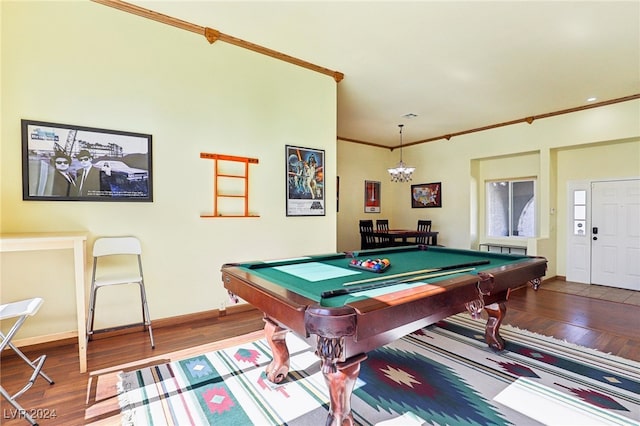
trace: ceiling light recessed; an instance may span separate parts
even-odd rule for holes
[[[589,97],[588,99],[587,97],[587,102],[593,102],[597,100],[597,98],[595,97]]]
[[[408,113],[401,116],[404,118],[409,119],[416,118],[417,116],[417,114],[412,113]]]

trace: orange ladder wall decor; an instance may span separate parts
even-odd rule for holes
[[[207,153],[201,153],[199,158],[210,159],[214,160],[214,199],[213,214],[207,215],[206,213],[200,216],[204,218],[223,217],[259,217],[259,215],[249,213],[249,164],[258,164],[260,160],[253,158],[243,157],[219,154]],[[218,211],[219,199],[224,197],[231,198],[244,198],[244,208],[242,214],[223,214]],[[218,189],[220,178],[244,179],[244,190],[243,194],[228,194],[220,193]],[[244,174],[231,174],[219,172],[219,161],[227,161],[244,163]]]

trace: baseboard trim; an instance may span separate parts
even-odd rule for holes
[[[152,325],[153,329],[157,329],[192,322],[202,322],[220,317],[253,310],[257,309],[249,304],[240,304],[228,307],[222,310],[217,309],[172,317],[157,319],[152,319]],[[18,347],[23,347],[37,345],[57,346],[67,344],[77,344],[78,331],[70,331],[12,340],[12,343]],[[96,340],[125,334],[138,333],[144,328],[140,325],[100,333],[93,336],[93,340]]]
[[[51,342],[59,342],[67,340],[71,342],[76,343],[78,334],[76,331],[67,332],[55,333],[46,335],[30,337],[19,339],[13,340],[12,342],[15,346],[20,347],[28,346],[46,343]]]
[[[221,310],[217,309],[195,313],[166,318],[155,320],[152,319],[152,326],[154,329],[172,326],[185,323],[193,322],[197,322],[220,317],[236,313],[239,313],[247,311],[256,310],[256,308],[248,304],[242,304],[229,307]]]

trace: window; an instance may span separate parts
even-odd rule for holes
[[[574,235],[581,236],[585,236],[586,222],[586,190],[575,190],[573,193],[573,223]]]
[[[513,236],[532,237],[536,236],[536,229],[535,180],[506,180],[486,182],[486,201],[487,235],[491,237],[509,237]]]

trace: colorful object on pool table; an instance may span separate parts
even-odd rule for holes
[[[460,273],[469,272],[475,269],[475,266],[485,265],[491,262],[487,259],[477,261],[469,262],[439,267],[389,275],[385,277],[380,277],[365,279],[343,283],[343,288],[328,290],[321,293],[321,298],[327,298],[345,295],[367,290],[369,290],[406,283]]]
[[[363,260],[353,259],[350,261],[349,266],[353,268],[365,270],[371,272],[381,273],[387,270],[391,265],[390,261],[386,258],[382,259],[367,259]]]
[[[425,273],[429,273],[441,271],[450,270],[467,267],[484,265],[491,263],[487,258],[482,260],[456,264],[426,269],[410,271],[387,276],[385,277],[378,277],[347,282],[343,283],[343,286],[346,286],[374,281],[378,281],[384,279],[403,277],[411,275],[411,276],[420,274]]]

